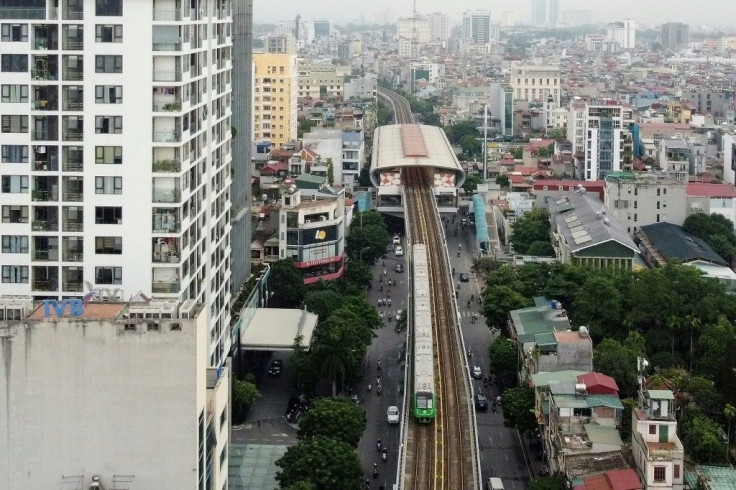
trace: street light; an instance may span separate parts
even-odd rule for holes
[[[370,246],[365,246],[367,247],[362,248],[359,253],[359,260],[362,261],[362,256],[363,252],[371,248]]]

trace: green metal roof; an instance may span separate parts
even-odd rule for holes
[[[558,408],[589,408],[587,403],[586,398],[574,395],[562,394],[557,394],[553,396],[555,404]]]
[[[577,383],[577,376],[587,373],[585,371],[567,370],[562,371],[550,372],[544,372],[536,373],[531,375],[532,381],[535,387],[548,387],[550,383],[562,383],[566,382],[571,383]]]
[[[588,394],[585,398],[587,401],[589,408],[598,407],[607,407],[616,409],[623,410],[624,408],[618,396],[614,395],[594,395]]]
[[[557,342],[554,333],[548,332],[535,335],[535,344],[540,347],[555,347],[556,351]]]
[[[648,390],[649,397],[652,399],[665,400],[674,400],[674,396],[671,390]]]
[[[600,424],[585,424],[584,427],[586,431],[588,438],[591,442],[596,443],[618,446],[623,446],[623,442],[618,431],[615,427],[599,425]]]
[[[511,311],[510,315],[514,325],[518,339],[521,343],[534,342],[537,335],[542,334],[553,334],[555,330],[560,331],[570,329],[571,325],[567,316],[555,316],[562,310],[553,310],[548,301],[546,305],[526,308]]]
[[[691,488],[697,488],[698,474],[704,475],[708,482],[708,488],[711,490],[736,490],[736,468],[729,467],[709,466],[702,466],[698,465],[693,472],[685,470],[684,476]]]

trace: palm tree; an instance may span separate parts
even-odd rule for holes
[[[318,345],[315,351],[315,355],[321,374],[325,376],[331,381],[332,387],[332,397],[337,396],[337,384],[338,380],[344,382],[347,370],[352,361],[353,357],[350,347],[351,344],[345,336],[347,329],[340,325],[340,319],[330,319],[322,324],[318,337]]]
[[[731,420],[736,414],[736,408],[730,404],[726,404],[724,410],[724,414],[728,420],[727,445],[727,449],[726,453],[727,457],[727,462],[730,463],[730,446],[731,424]]]

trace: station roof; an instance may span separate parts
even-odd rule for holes
[[[302,336],[302,345],[305,349],[309,349],[313,333],[318,321],[317,315],[300,309],[256,308],[254,314],[241,333],[240,338],[241,347],[245,350],[258,351],[288,351],[292,350],[295,338],[300,335]]]
[[[457,186],[461,186],[465,178],[465,174],[450,143],[442,129],[438,127],[414,124],[401,124],[380,126],[375,130],[371,173],[374,184],[379,181],[378,174],[383,171],[405,167],[428,167],[453,172],[458,175]]]

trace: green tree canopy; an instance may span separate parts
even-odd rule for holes
[[[500,185],[503,188],[509,188],[510,186],[510,180],[508,176],[506,175],[498,175],[496,179],[496,183]]]
[[[305,119],[299,123],[297,130],[298,139],[302,139],[305,133],[309,133],[311,129],[317,125],[316,122],[309,119]]]
[[[446,128],[446,133],[449,140],[453,145],[460,146],[461,142],[464,137],[469,136],[474,139],[478,139],[481,135],[473,121],[469,120],[462,120]]]
[[[519,354],[515,345],[507,338],[499,336],[492,343],[489,348],[490,358],[490,368],[492,373],[498,378],[502,378],[507,383],[512,383],[517,377],[519,365]]]
[[[311,409],[304,414],[299,421],[298,438],[303,439],[314,437],[324,437],[338,440],[356,448],[365,429],[366,421],[362,410],[348,398],[324,398],[316,400]]]
[[[547,476],[545,477],[539,477],[529,482],[528,490],[565,490],[567,489],[565,477],[557,476]]]
[[[335,310],[339,308],[342,298],[340,294],[332,290],[311,290],[305,295],[304,302],[308,311],[317,314],[320,321],[326,320]]]
[[[249,381],[245,381],[235,380],[233,384],[233,398],[237,405],[243,410],[247,410],[257,401],[261,398],[261,395],[255,384]]]
[[[295,264],[292,258],[280,260],[272,264],[269,280],[269,289],[275,293],[273,299],[278,306],[289,308],[299,307],[304,297],[305,291],[302,277]]]
[[[501,396],[504,420],[504,425],[522,432],[532,430],[538,426],[534,412],[535,408],[535,396],[534,391],[530,386],[523,385],[516,388],[510,388],[505,390]]]
[[[365,262],[357,260],[348,260],[345,264],[344,278],[346,282],[353,284],[360,287],[364,287],[371,283],[373,276],[370,267]]]
[[[733,258],[736,252],[736,236],[734,236],[734,227],[732,222],[728,218],[721,214],[715,213],[708,215],[704,213],[696,213],[687,217],[683,225],[683,231],[703,239],[721,256],[726,260],[730,262]]]
[[[317,489],[330,489],[363,490],[362,472],[357,452],[348,444],[334,439],[322,437],[313,437],[301,441],[294,445],[289,447],[283,457],[276,461],[276,465],[281,469],[277,474],[276,479],[281,487],[287,487],[301,481],[309,482]]]
[[[542,242],[551,243],[550,232],[549,215],[546,209],[542,208],[534,208],[515,221],[510,238],[510,241],[516,253],[527,254],[531,245],[536,242]]]
[[[486,318],[488,327],[506,329],[507,318],[509,311],[526,307],[531,305],[531,301],[517,292],[507,286],[495,286],[484,289],[483,297],[483,312]]]
[[[483,183],[483,178],[478,175],[468,175],[464,183],[463,184],[463,188],[468,196],[472,194],[476,191],[478,185]]]
[[[622,343],[613,339],[605,339],[595,348],[594,363],[595,371],[605,374],[614,378],[619,388],[620,397],[624,398],[633,396],[637,389],[638,374],[637,369],[637,357],[645,354],[643,338],[637,332],[632,332],[629,337]]]
[[[359,213],[354,217],[350,227],[350,232],[346,240],[346,250],[350,258],[361,259],[370,264],[383,255],[390,240],[387,227],[380,213],[373,211],[366,211],[368,212]]]
[[[736,377],[734,369],[736,369],[736,339],[733,323],[722,316],[716,323],[708,325],[704,328],[696,349],[697,357],[696,365],[703,375],[714,382],[716,390],[724,396],[726,401],[733,404],[736,402]]]
[[[482,144],[480,140],[476,137],[472,136],[468,134],[463,136],[459,141],[459,145],[462,150],[463,154],[468,158],[472,158],[476,156],[481,154],[482,150]]]
[[[572,305],[574,310],[576,324],[588,326],[592,335],[597,342],[605,337],[624,338],[621,327],[623,318],[623,298],[619,289],[612,277],[604,274],[594,274],[589,277],[578,290]]]
[[[682,440],[683,444],[687,449],[688,456],[699,463],[707,464],[720,463],[725,462],[726,458],[726,446],[720,435],[719,426],[695,407],[691,407],[686,410],[680,422],[680,428],[682,435]]]

